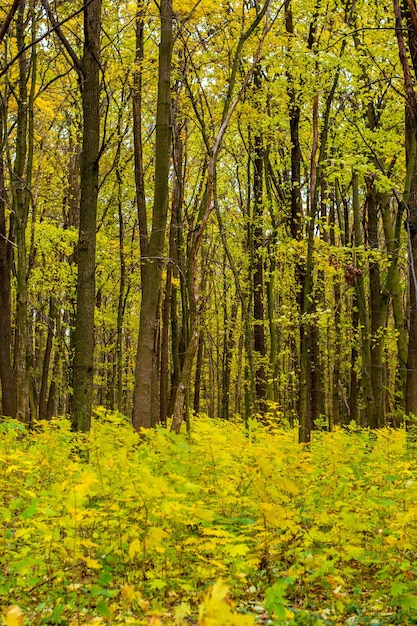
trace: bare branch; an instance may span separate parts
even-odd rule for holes
[[[6,35],[10,24],[18,8],[20,1],[21,0],[14,0],[14,2],[11,8],[1,29],[0,34],[0,45],[3,40],[5,36]]]
[[[73,48],[63,33],[54,13],[53,13],[49,4],[48,0],[41,0],[43,6],[52,25],[54,30],[58,36],[61,42],[71,59],[73,63],[74,67],[81,79],[83,78],[82,66],[81,62]]]

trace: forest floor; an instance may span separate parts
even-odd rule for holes
[[[5,421],[0,426],[0,613],[5,626],[33,625],[116,624],[191,626],[252,626],[259,624],[318,625],[360,625],[417,624],[417,451],[407,443],[405,431],[382,430],[375,434],[353,428],[329,433],[315,433],[309,450],[297,443],[296,431],[262,426],[254,420],[247,431],[239,422],[221,422],[202,417],[193,419],[191,435],[175,436],[160,428],[145,434],[141,441],[125,418],[98,409],[89,437],[72,434],[66,419],[41,425],[29,434],[19,423]]]

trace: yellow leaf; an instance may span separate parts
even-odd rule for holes
[[[289,479],[285,478],[277,478],[275,481],[276,485],[280,488],[289,493],[292,495],[298,495],[300,491],[298,487],[294,482]]]
[[[148,611],[150,605],[149,601],[146,600],[140,597],[141,598],[137,598],[138,606],[139,604],[140,609],[144,612]]]
[[[84,471],[80,478],[81,480],[80,484],[75,485],[74,490],[77,495],[83,496],[87,494],[91,486],[92,485],[98,482],[98,480],[92,471]]]
[[[128,550],[129,558],[132,560],[135,556],[137,554],[141,551],[141,544],[140,540],[136,538],[131,543]]]
[[[90,569],[101,569],[102,566],[101,565],[98,561],[89,557],[81,557],[82,559],[87,565]]]
[[[16,605],[8,607],[5,612],[4,618],[4,622],[6,626],[23,626],[23,616],[24,614],[20,607]]]
[[[94,542],[89,539],[84,540],[80,541],[80,545],[81,545],[87,548],[91,548],[98,547],[98,544]]]
[[[231,556],[233,557],[238,556],[243,556],[248,553],[250,549],[247,545],[243,544],[229,544],[229,545],[225,547],[225,551]]]
[[[122,586],[121,593],[123,598],[132,601],[135,597],[135,590],[133,585],[130,585],[126,584]]]
[[[211,599],[215,602],[220,602],[224,601],[228,594],[229,590],[228,586],[220,579],[213,585],[210,595]]]

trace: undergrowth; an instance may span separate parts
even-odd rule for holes
[[[43,424],[30,434],[16,422],[0,423],[0,599],[3,624],[58,625],[81,624],[157,624],[213,626],[250,626],[257,623],[313,625],[326,624],[417,624],[417,459],[407,447],[404,431],[382,430],[371,438],[367,431],[341,431],[315,434],[309,450],[297,444],[295,431],[267,429],[252,421],[248,432],[239,424],[195,418],[192,435],[175,436],[164,430],[151,430],[141,440],[124,418],[99,410],[88,438],[72,434],[65,419]]]

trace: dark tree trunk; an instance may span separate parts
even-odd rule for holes
[[[406,206],[407,216],[406,220],[408,239],[409,263],[409,298],[408,302],[409,336],[407,364],[406,397],[405,409],[411,420],[417,416],[417,101],[413,81],[417,76],[417,40],[416,7],[414,1],[410,0],[410,4],[404,3],[401,11],[398,0],[394,0],[394,10],[397,40],[400,60],[402,67],[407,105],[406,110],[406,147],[407,179],[404,200]],[[407,48],[403,33],[404,29],[408,36],[407,42],[414,74],[413,78],[407,55]]]
[[[4,141],[3,120],[5,116],[3,99],[0,95],[0,375],[2,394],[2,402],[1,411],[3,416],[16,417],[16,393],[13,379],[12,360],[11,303],[11,273],[12,251],[12,232],[11,223],[7,229],[6,211],[5,213],[6,197],[4,163]]]
[[[409,293],[408,306],[409,332],[407,366],[406,399],[406,414],[417,418],[417,157],[417,117],[409,113],[406,120],[407,134],[407,155],[408,167],[411,171],[410,188],[406,198],[407,208],[407,229],[409,244]]]
[[[15,335],[14,372],[16,391],[16,417],[24,422],[29,422],[29,391],[27,366],[28,328],[28,315],[27,270],[28,266],[26,242],[26,230],[28,219],[30,196],[27,178],[28,91],[27,87],[28,73],[28,60],[24,51],[25,41],[24,33],[25,27],[25,4],[24,0],[19,6],[17,24],[17,43],[20,54],[19,61],[18,106],[14,167],[12,175],[13,207],[15,217],[16,239],[16,254],[17,258],[16,267],[16,328]]]
[[[167,224],[171,133],[171,101],[170,86],[172,51],[172,35],[173,17],[171,0],[162,0],[160,7],[160,19],[161,29],[159,53],[158,96],[157,106],[156,125],[155,170],[152,230],[147,247],[147,255],[142,260],[142,298],[140,314],[136,362],[133,415],[132,419],[135,430],[156,426],[160,416],[159,399],[159,348],[158,344],[159,306],[162,271],[165,265],[164,260],[165,238]]]
[[[81,162],[79,236],[77,251],[78,275],[77,280],[77,305],[74,334],[73,393],[71,411],[72,426],[76,430],[87,433],[90,429],[94,390],[93,381],[94,337],[96,237],[100,136],[100,42],[101,20],[101,0],[93,0],[84,7],[84,53],[81,65],[82,73],[81,86],[83,118],[83,128]]]
[[[39,396],[39,407],[38,409],[39,419],[45,419],[47,412],[47,402],[48,378],[54,338],[57,312],[53,297],[51,295],[49,303],[48,328],[46,344],[42,368],[42,375]]]
[[[253,251],[252,255],[253,293],[254,341],[254,352],[256,367],[256,390],[257,410],[261,416],[266,412],[267,389],[267,382],[265,362],[267,353],[265,331],[264,257],[263,252],[264,248],[263,209],[263,175],[264,153],[262,136],[257,132],[254,142],[254,148],[255,152],[253,162],[254,169],[253,178]],[[255,85],[260,88],[258,72],[255,72]]]

